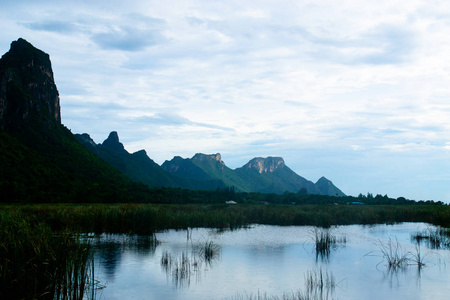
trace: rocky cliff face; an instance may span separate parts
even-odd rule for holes
[[[243,168],[248,169],[252,169],[257,170],[260,174],[265,173],[272,173],[276,170],[285,166],[285,164],[283,158],[279,157],[269,157],[265,158],[257,157],[248,162]]]
[[[192,159],[192,160],[203,161],[209,161],[211,160],[216,161],[223,165],[224,165],[224,163],[221,159],[221,155],[220,153],[208,155],[207,154],[197,153]]]
[[[0,130],[4,130],[10,128],[19,128],[33,120],[37,120],[49,124],[54,121],[61,125],[60,105],[59,94],[55,84],[49,55],[36,48],[22,38],[12,42],[9,52],[5,53],[0,60]]]

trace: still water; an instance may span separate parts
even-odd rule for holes
[[[148,237],[117,235],[104,235],[95,239],[96,250],[95,257],[97,279],[105,286],[99,293],[99,299],[240,299],[277,297],[298,292],[307,293],[321,299],[450,299],[450,250],[431,249],[422,244],[419,249],[410,236],[435,227],[421,223],[402,223],[404,224],[364,226],[358,225],[333,227],[330,232],[339,241],[328,253],[317,255],[315,245],[315,228],[310,226],[277,226],[253,225],[248,228],[231,231],[220,231],[212,229],[171,230],[155,234],[159,244],[155,246]],[[408,265],[391,269],[383,257],[383,249],[392,255],[409,253]],[[326,282],[321,286],[314,282],[312,289],[307,290],[306,282],[311,278],[321,278]],[[200,245],[214,245],[212,255],[206,258],[204,249]],[[425,266],[420,268],[416,262],[418,252]]]

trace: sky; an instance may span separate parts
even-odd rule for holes
[[[143,149],[158,165],[177,156],[189,158],[196,153],[221,153],[225,165],[234,169],[242,166],[254,157],[281,156],[290,169],[314,183],[323,175],[348,195],[371,193],[418,200],[435,200],[450,203],[450,17],[450,1],[385,0],[371,1],[352,0],[211,1],[207,0],[47,1],[1,0],[0,5],[0,53],[7,53],[11,42],[21,37],[50,55],[56,83],[60,94],[62,123],[74,133],[87,133],[98,143],[103,142],[111,131],[117,131],[121,142],[130,153]]]

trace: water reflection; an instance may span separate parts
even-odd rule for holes
[[[93,240],[93,244],[97,262],[103,269],[106,276],[105,279],[109,281],[115,279],[115,274],[121,263],[122,257],[126,252],[132,252],[143,257],[154,255],[155,250],[159,243],[154,235],[148,235],[144,236],[136,235],[127,235],[105,234],[96,236]]]

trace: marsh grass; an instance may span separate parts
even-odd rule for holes
[[[450,206],[399,206],[375,206],[369,205],[361,206],[339,205],[230,205],[189,204],[183,205],[145,204],[41,204],[37,205],[5,205],[0,208],[4,211],[20,211],[23,215],[32,216],[47,224],[55,231],[60,231],[68,229],[75,232],[150,234],[161,230],[172,229],[183,229],[200,227],[237,229],[252,224],[283,225],[308,225],[326,227],[334,225],[365,224],[372,224],[406,222],[426,222],[432,224],[445,226],[450,224]]]
[[[90,243],[82,240],[79,235],[66,232],[55,235],[47,225],[33,219],[27,218],[19,213],[12,214],[0,212],[0,299],[83,299],[95,298],[99,284],[95,281],[94,264]]]
[[[176,288],[190,287],[191,277],[194,275],[199,275],[200,273],[201,261],[198,257],[194,252],[183,251],[180,256],[175,256],[171,254],[167,251],[164,251],[160,260],[161,266],[167,275],[171,277]]]
[[[321,267],[318,270],[308,271],[305,276],[305,284],[306,290],[308,294],[314,293],[318,293],[322,294],[325,290],[326,293],[333,292],[336,287],[336,281],[332,272],[323,272]]]
[[[415,248],[415,252],[409,251],[404,250],[396,238],[394,242],[390,237],[389,240],[385,243],[378,241],[377,245],[379,249],[378,251],[372,251],[365,255],[370,256],[381,256],[381,261],[376,265],[378,266],[383,263],[387,266],[390,272],[395,272],[401,270],[403,270],[407,267],[412,265],[416,266],[420,269],[426,266],[425,259],[428,254],[423,255],[419,243]]]
[[[210,267],[213,261],[220,257],[220,246],[209,240],[208,240],[203,243],[196,244],[198,245],[191,244],[192,248],[190,251],[183,251],[178,255],[176,256],[170,253],[166,250],[162,253],[160,261],[161,266],[168,276],[172,278],[174,285],[178,288],[182,288],[190,285],[192,275],[197,275],[197,279],[199,277],[203,263]]]
[[[345,245],[347,241],[346,236],[339,237],[332,233],[331,229],[327,228],[315,228],[313,233],[315,244],[316,259],[320,258],[323,259],[328,259],[331,253],[331,250],[336,249],[340,245]]]
[[[252,294],[238,294],[231,298],[233,300],[328,300],[328,299],[332,300],[333,298],[327,295],[320,295],[308,294],[300,289],[296,291],[286,292],[281,296],[271,295],[264,292],[258,292],[256,295]]]
[[[198,251],[199,255],[206,263],[211,264],[211,262],[219,258],[220,258],[220,253],[221,249],[219,245],[215,244],[212,240],[206,240],[203,244],[198,245]]]
[[[411,240],[418,245],[424,243],[428,248],[433,249],[450,249],[450,228],[445,228],[439,227],[434,229],[430,228],[424,230],[411,236]]]
[[[338,284],[334,276],[331,272],[323,272],[321,268],[320,269],[306,272],[305,275],[305,290],[299,289],[297,291],[285,292],[280,296],[270,295],[265,292],[259,292],[256,294],[239,294],[233,297],[234,300],[320,300],[333,299],[332,295]]]

